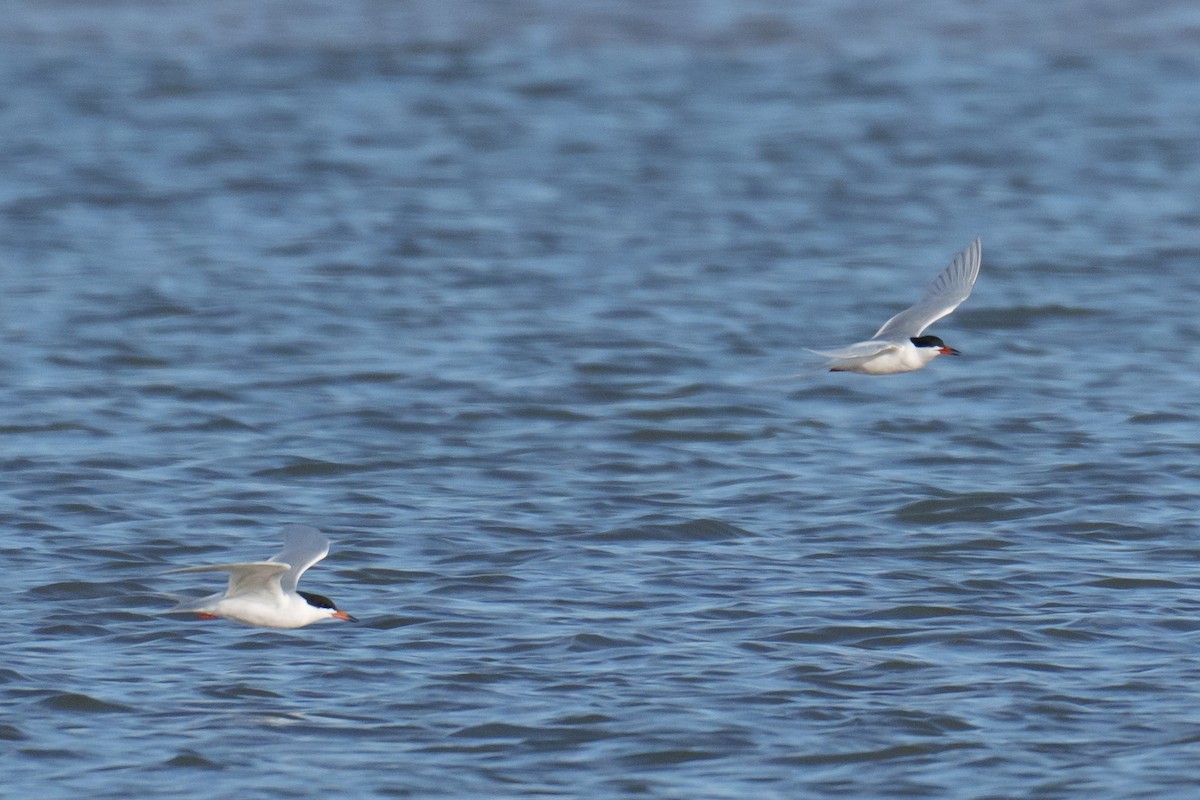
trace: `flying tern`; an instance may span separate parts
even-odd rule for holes
[[[922,334],[931,324],[953,312],[969,296],[978,277],[981,261],[981,241],[976,237],[937,277],[927,288],[921,299],[914,305],[892,317],[868,340],[842,347],[808,350],[829,359],[824,366],[835,372],[854,372],[874,375],[893,374],[921,369],[939,355],[960,355],[959,351],[946,345],[940,337]]]
[[[330,548],[330,541],[315,528],[303,525],[288,525],[283,530],[284,548],[268,561],[201,566],[172,570],[168,574],[217,571],[229,573],[228,587],[224,592],[193,600],[184,600],[170,612],[193,612],[203,619],[225,618],[250,625],[280,628],[296,628],[325,620],[357,621],[347,613],[338,609],[330,599],[324,596],[297,590],[297,584],[303,573],[326,556]]]

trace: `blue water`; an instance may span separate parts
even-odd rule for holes
[[[0,545],[8,603],[0,621],[0,795],[47,798],[411,797],[762,798],[1193,798],[1200,775],[1200,632],[1197,299],[1200,295],[1200,14],[1192,4],[1014,3],[608,3],[562,7],[538,2],[12,3],[0,36]],[[219,589],[220,576],[162,576],[177,567],[266,558],[289,521],[321,527],[334,549],[303,581],[362,620],[281,632],[166,615],[170,593]],[[931,330],[965,355],[884,379],[815,372],[802,347],[861,340],[911,300],[973,236],[983,236],[984,266],[974,296]]]

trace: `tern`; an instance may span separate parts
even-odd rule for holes
[[[229,583],[225,592],[182,602],[170,612],[193,612],[203,619],[223,618],[255,626],[282,628],[297,628],[325,620],[356,621],[351,615],[338,609],[329,598],[312,593],[297,591],[297,584],[303,573],[326,556],[330,548],[330,541],[315,528],[303,525],[287,525],[282,532],[284,543],[283,549],[267,561],[192,567],[172,570],[168,574],[220,571],[229,573]]]
[[[890,318],[869,340],[837,348],[807,350],[830,359],[824,366],[835,372],[853,372],[874,375],[890,374],[913,371],[923,368],[939,355],[960,355],[959,351],[946,345],[940,337],[922,334],[933,323],[947,316],[968,298],[978,277],[981,261],[981,241],[977,237],[970,245],[957,255],[927,288],[921,299],[914,305]]]

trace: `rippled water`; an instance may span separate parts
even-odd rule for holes
[[[1200,223],[1200,16],[1191,4],[880,4],[602,3],[584,10],[532,3],[360,3],[15,3],[0,39],[0,372],[0,472],[8,610],[0,620],[0,775],[12,796],[228,798],[233,796],[794,798],[799,797],[1194,797],[1200,755],[1197,370]],[[331,556],[304,579],[362,620],[281,633],[163,615],[170,592],[215,588],[212,577],[160,575],[172,567],[270,556],[286,522],[316,524],[335,541]],[[976,234],[984,238],[984,268],[973,298],[932,330],[966,354],[910,375],[880,378],[813,372],[800,347],[862,339],[907,302]]]

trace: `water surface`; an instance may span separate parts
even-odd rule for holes
[[[600,4],[586,11],[520,3],[17,4],[0,39],[0,331],[0,486],[9,611],[0,620],[0,769],[13,796],[222,798],[240,796],[704,798],[885,797],[1193,797],[1200,749],[1196,426],[1200,79],[1196,11],[1186,2],[1114,10],[1097,3],[933,4]],[[363,620],[284,633],[164,616],[166,593],[215,589],[212,576],[161,576],[172,567],[269,557],[286,522],[320,526],[335,548],[303,581]],[[966,355],[889,379],[813,372],[801,348],[866,338],[977,234],[984,239],[984,272],[972,299],[932,330]]]

